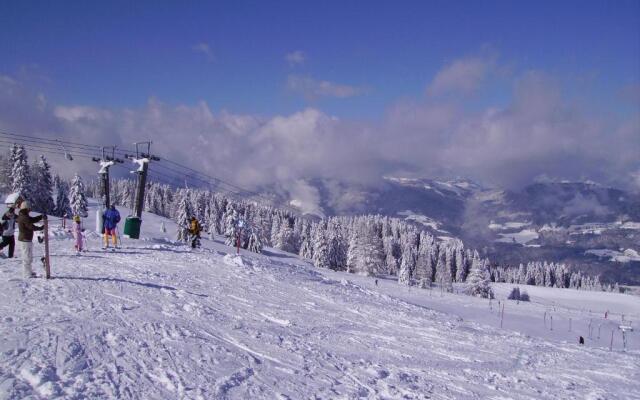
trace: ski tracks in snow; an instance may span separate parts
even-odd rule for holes
[[[331,280],[312,268],[276,257],[227,254],[223,246],[195,251],[170,243],[136,242],[114,253],[94,252],[78,257],[64,252],[69,239],[61,237],[55,245],[55,280],[9,280],[20,269],[15,259],[0,266],[0,398],[40,398],[207,399],[216,398],[287,399],[310,398],[326,399],[377,398],[401,399],[508,398],[640,398],[638,386],[639,356],[551,343],[455,318],[362,287],[347,280]]]

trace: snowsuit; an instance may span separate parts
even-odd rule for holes
[[[197,219],[193,218],[192,218],[190,222],[189,232],[191,236],[192,240],[191,241],[191,247],[193,248],[200,247],[200,237],[201,227]]]
[[[43,230],[44,226],[38,226],[32,225],[36,222],[38,222],[43,219],[42,215],[35,217],[29,217],[29,209],[21,209],[18,216],[17,220],[19,231],[18,240],[20,245],[23,269],[23,275],[26,279],[32,277],[33,273],[31,265],[33,257],[33,243],[32,243],[34,231],[38,231]]]
[[[73,234],[75,238],[75,247],[78,252],[82,251],[83,249],[83,242],[82,231],[83,231],[81,223],[79,221],[75,223],[74,222],[73,230]]]
[[[15,229],[16,217],[15,212],[10,208],[2,217],[2,226],[3,230],[2,235],[2,241],[0,244],[0,251],[5,247],[9,246],[8,257],[12,259],[14,255],[15,243],[15,239],[14,235]]]
[[[112,238],[113,246],[117,248],[117,238],[116,231],[117,225],[120,220],[120,215],[117,209],[113,206],[107,210],[103,213],[104,229],[104,247],[108,247],[108,239],[110,235]]]

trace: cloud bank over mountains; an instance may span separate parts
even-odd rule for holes
[[[376,121],[356,121],[332,116],[315,107],[303,108],[289,115],[262,116],[214,110],[204,100],[193,104],[171,105],[152,97],[145,104],[132,108],[108,108],[79,104],[53,104],[45,93],[33,88],[29,83],[7,75],[0,76],[0,130],[23,134],[48,136],[97,145],[118,145],[129,149],[133,141],[154,140],[153,151],[194,168],[248,187],[277,184],[308,197],[318,196],[304,184],[304,179],[323,178],[371,184],[384,175],[438,176],[463,176],[486,183],[513,187],[528,184],[541,175],[563,179],[591,179],[602,183],[640,189],[640,112],[637,106],[629,113],[615,115],[605,110],[598,113],[567,96],[554,77],[539,71],[524,71],[509,77],[510,93],[506,103],[485,107],[468,107],[467,98],[487,84],[486,78],[500,69],[495,58],[478,56],[459,59],[447,64],[426,85],[426,93],[423,97],[395,101],[389,105],[384,116]],[[341,98],[367,94],[362,89],[318,80],[299,75],[290,75],[283,86],[308,98],[327,96]],[[83,172],[94,173],[94,166],[88,165]]]

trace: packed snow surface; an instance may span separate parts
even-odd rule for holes
[[[52,279],[21,279],[19,259],[3,259],[0,268],[0,399],[101,399],[105,398],[140,399],[353,399],[640,399],[640,345],[636,330],[628,335],[628,350],[623,353],[621,335],[617,327],[623,316],[634,326],[640,317],[640,299],[629,295],[527,287],[533,301],[519,304],[504,300],[512,285],[496,285],[496,301],[403,286],[381,276],[377,284],[372,278],[316,269],[296,256],[269,249],[262,256],[241,251],[240,256],[217,240],[203,240],[203,249],[194,251],[164,236],[176,232],[174,223],[145,213],[141,240],[126,240],[118,252],[101,251],[97,234],[87,231],[88,251],[76,257],[70,236],[51,219]],[[577,344],[578,334],[586,338],[585,347]],[[610,334],[614,335],[613,351],[609,351]],[[169,234],[160,233],[163,220]],[[95,226],[94,221],[85,221],[87,227]],[[36,244],[36,256],[43,247]],[[572,319],[572,332],[566,325]]]
[[[598,256],[598,257],[609,258],[610,261],[616,262],[620,262],[624,263],[632,261],[640,261],[640,253],[633,249],[627,249],[623,251],[612,250],[608,249],[596,249],[592,250],[588,250],[584,253],[588,254],[592,254]]]

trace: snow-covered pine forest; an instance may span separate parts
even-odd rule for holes
[[[144,210],[176,221],[178,225],[186,228],[188,215],[194,214],[201,223],[205,232],[226,236],[228,245],[235,245],[237,221],[242,218],[244,224],[241,234],[241,248],[259,252],[264,245],[300,255],[312,261],[316,267],[373,276],[379,274],[396,276],[399,283],[427,288],[435,284],[452,292],[454,283],[466,282],[474,264],[480,275],[491,281],[588,290],[612,290],[612,286],[602,284],[598,277],[591,277],[570,269],[566,264],[533,262],[517,267],[492,263],[476,250],[465,248],[461,240],[438,241],[433,235],[404,220],[378,215],[367,215],[352,217],[333,217],[317,220],[296,215],[291,212],[249,200],[236,199],[221,193],[192,188],[174,188],[165,184],[148,182],[146,192]],[[132,208],[135,196],[136,182],[125,179],[116,179],[111,181],[111,199],[114,204]],[[98,198],[102,195],[99,182],[93,181],[87,184],[88,196]]]
[[[252,200],[236,199],[221,193],[198,189],[174,188],[165,184],[148,182],[143,210],[175,220],[183,230],[187,228],[189,215],[196,215],[206,233],[226,236],[227,245],[235,245],[239,235],[241,248],[260,253],[264,245],[297,254],[312,261],[316,267],[372,276],[383,274],[396,276],[399,283],[427,288],[435,284],[452,292],[454,283],[466,282],[471,270],[476,269],[482,280],[551,287],[596,290],[613,290],[615,286],[603,285],[597,277],[591,277],[572,270],[565,264],[534,262],[519,266],[499,265],[481,257],[478,251],[466,248],[460,240],[439,241],[433,235],[404,220],[378,215],[366,215],[354,217],[335,217],[319,220],[298,216],[289,211],[262,204]],[[31,201],[33,210],[59,216],[79,215],[87,217],[87,196],[98,198],[102,195],[99,183],[91,180],[86,186],[77,174],[70,183],[52,173],[46,158],[42,155],[30,166],[24,146],[13,145],[8,156],[0,158],[0,169],[5,172],[0,181],[0,188],[5,191],[21,192]],[[133,209],[137,182],[127,179],[114,179],[111,183],[111,200],[115,204]],[[243,220],[242,230],[238,232],[238,220]],[[491,294],[481,290],[478,294],[485,297]],[[178,233],[179,240],[187,237]]]

